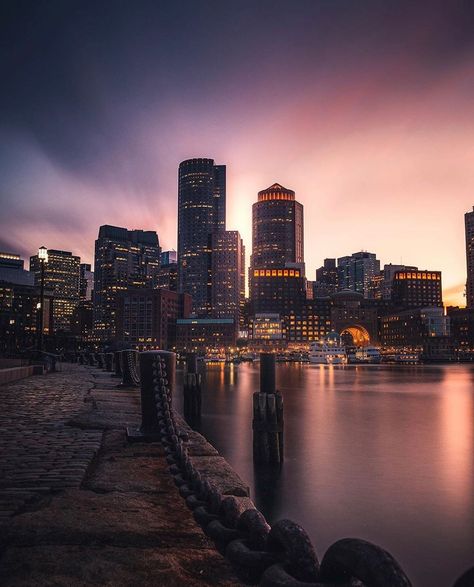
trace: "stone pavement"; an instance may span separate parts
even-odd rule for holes
[[[127,444],[124,432],[125,425],[139,425],[139,393],[137,389],[115,387],[117,380],[97,369],[72,365],[73,372],[49,375],[43,379],[33,378],[7,386],[1,392],[4,398],[9,395],[9,416],[2,415],[2,428],[6,429],[13,446],[7,445],[9,484],[5,491],[26,493],[8,512],[10,516],[0,528],[0,583],[1,587],[52,586],[83,587],[92,585],[121,586],[142,586],[221,585],[225,587],[239,585],[228,565],[198,527],[177,490],[168,471],[163,449],[159,443]],[[33,427],[38,443],[33,439],[22,443],[22,435],[15,431],[15,405],[20,411],[23,431]],[[215,450],[200,438],[194,444],[195,453],[201,455]],[[26,464],[25,471],[35,463],[36,473],[19,475],[14,461]],[[27,410],[17,396],[28,394],[33,407]],[[72,474],[67,467],[65,453],[71,459],[70,466],[77,465]],[[33,451],[38,461],[27,460]],[[93,459],[101,438],[100,450]],[[47,479],[49,484],[38,482]]]
[[[27,504],[33,502],[42,495],[69,487],[79,488],[86,470],[100,446],[102,437],[102,430],[83,430],[67,426],[66,422],[84,408],[84,400],[95,382],[91,372],[77,365],[63,365],[63,372],[40,376],[35,376],[0,387],[0,524]]]

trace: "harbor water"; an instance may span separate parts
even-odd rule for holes
[[[252,456],[252,395],[259,385],[259,363],[243,363],[238,365],[207,365],[203,387],[201,431],[251,487],[251,496],[270,522],[287,517],[301,524],[309,534],[320,558],[332,543],[343,537],[358,537],[381,545],[398,560],[414,584],[422,587],[449,586],[467,568],[474,565],[474,365],[445,365],[393,366],[384,365],[336,366],[285,363],[277,364],[277,386],[284,396],[285,440],[285,461],[280,471],[262,472],[254,468]],[[178,378],[177,408],[182,409],[182,388]]]

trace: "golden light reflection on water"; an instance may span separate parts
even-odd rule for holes
[[[474,413],[472,389],[468,389],[469,384],[447,372],[444,380],[440,399],[441,403],[440,422],[440,453],[445,462],[442,470],[445,474],[444,480],[445,490],[451,494],[453,507],[460,506],[468,500],[473,490],[473,482],[474,470],[473,466],[474,428]]]

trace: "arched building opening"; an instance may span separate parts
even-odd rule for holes
[[[365,346],[369,345],[370,341],[370,336],[368,330],[364,327],[360,325],[352,325],[344,328],[340,333],[341,337],[345,344],[357,346]]]

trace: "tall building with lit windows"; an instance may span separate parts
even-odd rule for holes
[[[283,267],[287,263],[304,263],[303,226],[303,206],[295,200],[295,192],[276,183],[258,193],[258,201],[252,206],[252,248],[251,267],[257,269],[275,266]]]
[[[212,236],[215,232],[225,231],[226,184],[226,167],[222,165],[215,165],[213,159],[197,158],[180,162],[178,174],[178,292],[189,293],[193,300],[193,311],[199,316],[210,316],[212,312]]]
[[[213,232],[211,241],[212,257],[212,315],[217,318],[234,318],[236,327],[243,322],[243,310],[245,302],[245,247],[238,231],[224,231]]]
[[[262,314],[278,314],[282,323],[284,338],[289,340],[290,316],[303,316],[306,300],[306,286],[303,239],[303,207],[295,198],[295,192],[276,183],[259,192],[257,202],[252,205],[252,246],[251,265],[249,275],[249,285],[252,315],[256,316]]]
[[[53,292],[52,328],[54,332],[62,331],[68,333],[71,329],[71,319],[76,308],[80,300],[80,258],[67,251],[48,249],[48,259],[44,266],[44,288]],[[35,275],[35,285],[39,286],[41,281],[41,261],[37,255],[30,257],[30,271]]]
[[[411,270],[395,271],[392,284],[391,300],[393,307],[403,310],[413,308],[436,307],[443,307],[441,271],[415,270]]]
[[[466,252],[467,270],[466,293],[466,302],[467,308],[471,308],[474,309],[474,206],[472,211],[465,214],[465,230]]]
[[[95,243],[94,290],[94,326],[95,336],[101,340],[109,340],[116,338],[118,295],[130,288],[156,288],[160,265],[160,256],[161,252],[157,233],[153,231],[134,230],[106,225],[100,227],[98,238]]]

